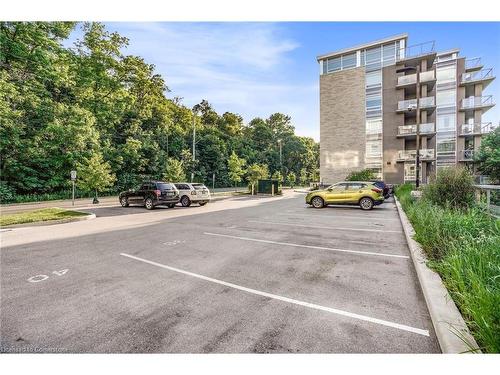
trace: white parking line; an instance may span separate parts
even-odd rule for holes
[[[296,216],[311,217],[315,218],[316,217],[325,218],[338,219],[349,218],[367,220],[373,220],[394,221],[401,221],[397,218],[380,218],[372,216],[363,216],[341,215],[332,215],[316,213],[306,214],[298,213],[294,213],[294,211],[287,211],[290,213],[278,213],[274,215],[287,216]]]
[[[429,336],[429,331],[397,323],[371,317],[333,308],[323,306],[290,298],[269,293],[249,288],[220,280],[183,270],[159,263],[131,255],[124,253],[120,253],[120,255],[126,257],[165,269],[197,278],[203,280],[239,290],[249,293],[266,297],[314,309],[352,318],[406,331],[425,336]]]
[[[324,226],[313,225],[299,224],[289,223],[277,222],[261,221],[253,220],[249,220],[248,222],[265,224],[276,225],[294,226],[299,227],[312,228],[319,229],[338,230],[357,231],[380,232],[399,233],[403,234],[402,230],[397,231],[397,230],[370,229],[364,228],[350,228],[346,227]]]
[[[307,245],[275,241],[243,237],[221,234],[206,232],[203,233],[206,235],[223,237],[241,240],[273,244],[281,245],[286,246],[307,248],[331,251],[351,253],[356,254],[367,255],[380,256],[400,258],[408,259],[410,257],[408,256],[392,254],[361,251],[351,250],[345,249],[331,248],[319,246]]]

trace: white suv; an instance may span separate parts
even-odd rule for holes
[[[209,189],[205,185],[201,183],[184,183],[176,183],[174,184],[179,191],[180,203],[185,207],[189,207],[193,203],[197,203],[201,206],[203,206],[209,202],[211,198]]]

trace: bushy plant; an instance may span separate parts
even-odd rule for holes
[[[364,170],[356,171],[351,171],[346,178],[346,181],[367,181],[374,180],[376,177],[373,171],[369,169],[362,169]]]
[[[447,206],[462,209],[474,206],[474,180],[472,175],[465,167],[449,167],[439,170],[435,180],[428,184],[424,189],[423,197],[430,202],[443,207]]]
[[[4,203],[5,202],[10,202],[14,200],[15,194],[15,190],[5,182],[1,180],[0,185],[0,202]]]

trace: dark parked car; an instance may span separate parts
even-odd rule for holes
[[[371,182],[376,186],[381,189],[383,189],[383,195],[385,199],[389,198],[392,191],[391,187],[384,182],[385,181],[377,180],[372,180]]]
[[[179,192],[173,183],[171,183],[160,181],[150,181],[148,182],[143,182],[138,189],[133,189],[120,193],[119,198],[122,207],[126,207],[132,204],[137,204],[145,206],[148,211],[159,205],[165,205],[172,209],[179,200]]]

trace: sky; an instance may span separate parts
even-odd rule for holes
[[[444,22],[266,22],[202,23],[168,22],[162,23],[106,23],[107,28],[129,38],[129,45],[123,53],[142,56],[148,63],[154,64],[170,89],[168,97],[183,97],[182,103],[190,107],[206,99],[220,115],[227,111],[240,114],[246,123],[256,117],[266,118],[273,113],[280,112],[290,115],[298,135],[309,136],[319,141],[319,67],[316,56],[329,52],[403,33],[409,33],[409,46],[434,40],[437,52],[459,47],[461,56],[481,57],[485,68],[493,67],[496,76],[500,67],[500,23]],[[498,78],[486,88],[484,95],[492,94],[497,105],[483,116],[484,123],[490,121],[498,124],[500,120],[500,79]],[[82,33],[78,30],[72,36],[73,40]]]

